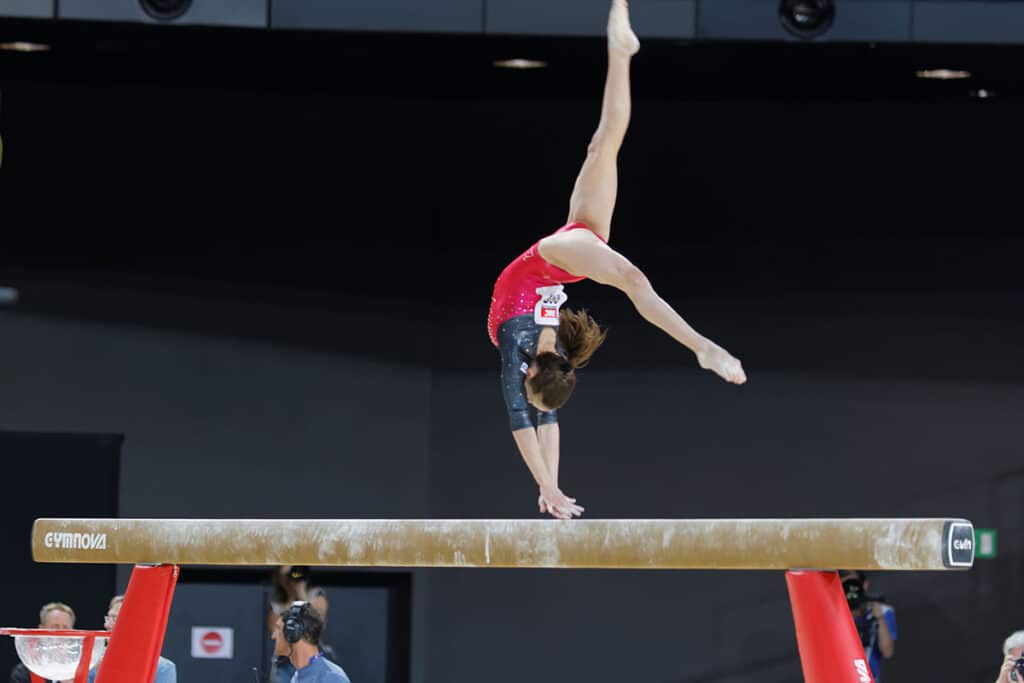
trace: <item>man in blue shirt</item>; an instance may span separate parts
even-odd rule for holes
[[[868,594],[869,582],[866,574],[861,571],[842,571],[840,576],[855,623],[875,682],[880,683],[881,661],[891,659],[895,651],[895,642],[898,637],[895,609]]]
[[[323,626],[323,622],[317,610],[308,602],[296,602],[281,614],[276,623],[272,634],[275,644],[274,654],[277,659],[272,674],[272,683],[350,683],[350,679],[341,667],[328,660],[321,651],[319,641]]]

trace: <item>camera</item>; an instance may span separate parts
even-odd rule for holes
[[[1016,659],[1015,667],[1010,672],[1010,679],[1013,681],[1021,681],[1024,676],[1024,657]]]
[[[842,584],[849,607],[851,611],[855,611],[870,602],[885,602],[885,596],[868,594],[865,590],[861,579],[857,577],[849,577],[842,582]]]

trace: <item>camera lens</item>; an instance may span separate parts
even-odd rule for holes
[[[171,21],[178,18],[187,12],[191,8],[192,0],[139,0],[140,6],[149,16],[158,21]]]
[[[851,610],[857,609],[864,604],[865,599],[862,582],[855,578],[849,578],[842,582],[843,587],[848,604]]]
[[[801,39],[808,40],[815,38],[825,33],[832,27],[835,16],[835,9],[834,0],[781,0],[779,11],[780,21],[783,27],[791,34]]]

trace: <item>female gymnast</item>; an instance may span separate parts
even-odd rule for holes
[[[608,245],[612,216],[617,194],[617,155],[626,134],[631,112],[629,73],[631,58],[639,50],[639,41],[630,27],[627,0],[613,0],[608,21],[608,66],[600,121],[571,195],[568,224],[536,243],[505,268],[496,282],[488,318],[488,336],[501,353],[503,390],[515,443],[540,489],[539,510],[562,520],[582,515],[583,508],[558,488],[559,438],[556,410],[567,401],[576,383],[575,369],[585,366],[606,335],[585,311],[577,312],[560,308],[567,298],[561,285],[588,279],[619,289],[628,296],[641,316],[694,352],[701,367],[713,371],[730,383],[741,384],[747,381],[740,362],[721,347],[696,332],[669,304],[659,297],[642,271]]]

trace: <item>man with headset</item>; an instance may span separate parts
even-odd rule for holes
[[[309,602],[294,602],[276,621],[272,636],[275,643],[274,654],[276,661],[272,675],[272,683],[351,683],[343,669],[326,658],[320,648],[319,641],[323,626],[323,622],[318,611]]]

